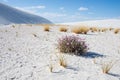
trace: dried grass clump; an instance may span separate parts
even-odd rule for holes
[[[102,72],[107,74],[111,69],[113,67],[114,63],[113,62],[109,62],[107,63],[103,63],[102,66]]]
[[[50,63],[49,68],[50,72],[53,72],[53,65],[51,64]]]
[[[15,25],[12,25],[13,28],[15,28]]]
[[[114,28],[109,28],[110,31],[114,30]]]
[[[98,30],[98,28],[96,27],[92,27],[90,28],[91,32],[97,32]]]
[[[58,39],[58,41],[57,48],[58,48],[60,52],[65,53],[78,55],[82,55],[86,53],[88,49],[87,44],[86,46],[85,40],[79,37],[73,35],[71,36],[63,36],[63,37]]]
[[[102,31],[100,27],[99,29],[98,27],[97,32],[101,32]]]
[[[84,26],[82,27],[76,27],[72,29],[72,32],[78,34],[87,34],[87,33],[89,30],[89,28]]]
[[[44,25],[44,31],[50,31],[50,27],[48,25]]]
[[[33,35],[34,37],[38,37],[37,36],[34,32]]]
[[[102,32],[106,32],[108,29],[109,28],[102,28]]]
[[[59,31],[63,32],[67,32],[68,29],[65,27],[61,27],[60,26]]]
[[[120,30],[120,29],[115,29],[114,32],[116,34],[118,34]]]
[[[60,66],[65,67],[63,68],[67,67],[67,63],[63,55],[59,55],[59,62]]]

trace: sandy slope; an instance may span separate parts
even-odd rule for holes
[[[52,22],[40,16],[35,15],[27,12],[22,11],[10,6],[6,5],[2,3],[0,3],[0,24],[13,24],[11,23],[18,24],[44,24],[42,23],[47,24],[51,24]]]
[[[19,26],[19,25],[14,28],[12,27],[1,27],[0,30],[0,80],[120,80],[120,34],[115,34],[111,32],[101,33],[99,33],[84,35],[81,34],[76,36],[82,37],[86,39],[87,44],[89,44],[89,51],[88,55],[84,56],[85,57],[69,55],[65,55],[65,58],[67,62],[68,66],[67,68],[64,68],[60,66],[59,67],[58,58],[55,56],[59,54],[58,53],[55,47],[58,38],[64,35],[77,35],[70,32],[65,33],[63,32],[59,32],[57,27],[51,27],[51,31],[49,32],[45,32],[43,31],[43,27],[37,26],[31,26],[33,27],[27,26]],[[115,65],[113,67],[110,72],[110,74],[103,74],[101,68],[101,64],[108,61],[112,61],[117,61]],[[53,73],[50,73],[49,70],[48,66],[51,62],[54,66],[54,68]],[[96,57],[98,58],[94,59],[96,60],[96,64],[95,65],[93,61],[95,56]],[[37,34],[37,37],[34,37],[33,34]],[[50,58],[51,56],[52,60]]]
[[[120,19],[107,19],[103,20],[95,20],[91,21],[93,20],[89,21],[85,21],[77,22],[63,23],[61,24],[74,25],[83,25],[95,27],[111,27],[115,28],[116,27],[120,27],[120,23],[119,25],[120,21]]]

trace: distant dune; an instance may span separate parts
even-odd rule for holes
[[[105,20],[100,20],[88,21],[76,22],[64,23],[62,24],[73,25],[84,25],[98,27],[120,27],[120,20],[118,19],[109,19]]]
[[[0,3],[0,24],[13,24],[11,23],[20,24],[51,24],[52,22],[42,17],[32,14],[22,11],[19,10],[9,6],[2,3]]]

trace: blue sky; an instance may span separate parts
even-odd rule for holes
[[[48,19],[54,22],[76,22],[90,20],[107,19],[120,19],[120,9],[119,11],[120,5],[120,0],[0,0],[1,3],[4,3],[17,8],[25,11],[39,15]]]

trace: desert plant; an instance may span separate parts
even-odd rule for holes
[[[90,28],[91,32],[97,32],[98,30],[98,28],[96,27],[92,27]]]
[[[114,30],[114,28],[109,28],[110,31]]]
[[[65,67],[63,68],[67,67],[67,63],[64,56],[63,55],[59,55],[58,59],[59,57],[59,62],[60,66]]]
[[[73,35],[71,36],[63,36],[63,37],[58,39],[58,41],[57,48],[58,48],[60,52],[72,54],[79,55],[85,54],[87,52],[88,48],[85,42],[85,40],[79,37]]]
[[[71,31],[74,33],[79,34],[81,34],[82,33],[80,29],[78,28],[80,27],[74,27],[74,29],[73,27]]]
[[[33,36],[36,37],[37,37],[37,35],[33,33]]]
[[[61,27],[58,29],[62,32],[67,32],[67,28],[65,27]]]
[[[114,32],[115,34],[119,33],[120,29],[115,29]]]
[[[89,28],[85,26],[79,26],[81,27],[76,27],[72,29],[72,33],[73,32],[77,34],[87,34],[87,33],[89,30]]]
[[[12,25],[13,28],[15,28],[15,25]]]
[[[52,63],[54,62],[52,62],[53,60],[51,55],[50,58],[49,62],[50,60],[49,64],[48,68],[49,66],[49,71],[52,72],[53,72],[53,69],[54,67]]]
[[[49,68],[50,72],[53,72],[53,65],[51,64],[50,63]]]
[[[44,25],[44,31],[49,31],[50,29],[50,27],[48,25]]]
[[[114,63],[113,62],[109,62],[107,63],[103,63],[102,66],[102,72],[107,74],[111,69],[113,67]]]
[[[102,32],[105,32],[109,29],[106,28],[102,28]]]

